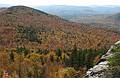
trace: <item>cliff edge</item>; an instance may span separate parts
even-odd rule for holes
[[[102,56],[100,62],[92,68],[87,71],[86,76],[85,78],[106,78],[105,75],[105,73],[109,67],[109,63],[108,58],[112,57],[114,54],[112,51],[112,49],[116,46],[114,45],[120,44],[120,41],[117,42],[113,45],[111,47],[106,54]]]

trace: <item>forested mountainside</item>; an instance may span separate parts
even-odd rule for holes
[[[14,6],[6,9],[2,11],[0,11],[0,68],[0,77],[5,76],[6,72],[9,77],[16,78],[68,78],[76,78],[83,77],[87,69],[91,67],[99,61],[99,59],[106,51],[110,46],[112,44],[120,39],[120,35],[111,31],[99,28],[91,27],[90,28],[88,24],[81,24],[83,23],[78,24],[76,23],[70,22],[61,18],[60,17],[48,14],[39,10],[24,6]]]
[[[41,11],[34,9],[22,6],[18,6],[16,7],[11,7],[4,11],[0,12],[0,22],[1,38],[1,42],[2,42],[1,46],[11,47],[15,47],[17,45],[21,44],[26,45],[26,46],[31,44],[35,47],[45,46],[48,48],[55,48],[58,46],[66,48],[71,48],[75,45],[78,45],[76,46],[83,49],[92,48],[101,48],[109,45],[118,39],[119,39],[119,35],[115,33],[102,29],[92,27],[88,27],[87,24],[78,24],[66,21],[56,16],[50,15]]]

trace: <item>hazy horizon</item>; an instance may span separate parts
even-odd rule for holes
[[[5,7],[18,6],[26,6],[36,8],[48,6],[48,7],[51,6],[65,6],[68,7],[66,6],[70,7],[68,6],[77,7],[120,7],[120,5],[40,5],[36,6],[24,5],[20,5],[8,4],[1,4],[0,2],[0,7]]]
[[[120,0],[114,1],[116,0],[91,0],[93,1],[89,0],[56,0],[50,1],[52,0],[47,0],[41,1],[43,0],[39,1],[41,0],[0,0],[0,4],[7,5],[12,5],[10,6],[15,5],[21,5],[34,7],[39,6],[47,6],[56,5],[60,5],[75,6],[120,6]]]

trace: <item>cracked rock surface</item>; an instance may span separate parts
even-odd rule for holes
[[[108,66],[109,62],[106,60],[113,55],[112,50],[114,47],[114,46],[113,44],[106,54],[101,57],[101,61],[96,65],[92,68],[87,71],[86,76],[85,78],[105,78],[105,77],[104,74],[105,76],[105,71],[108,69],[109,65]],[[120,41],[119,41],[114,44],[119,44],[120,42]]]

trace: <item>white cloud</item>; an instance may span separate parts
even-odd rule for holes
[[[79,5],[77,6],[86,5],[120,5],[120,0],[0,0],[0,3],[5,4],[10,4],[14,5],[12,4],[17,5],[22,5],[33,6],[48,5]]]

